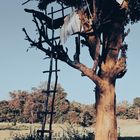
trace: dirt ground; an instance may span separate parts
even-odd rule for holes
[[[118,132],[120,128],[120,136],[140,136],[140,121],[136,120],[118,120]]]
[[[18,136],[17,137],[25,135],[28,135],[30,133],[34,133],[33,130],[35,130],[39,129],[40,125],[38,124],[31,125],[31,124],[17,124],[16,127],[17,129],[16,130],[12,129],[13,130],[8,130],[8,127],[7,126],[11,127],[12,124],[4,123],[0,123],[0,140],[12,140],[12,137]],[[118,120],[118,132],[120,132],[120,136],[140,136],[140,121],[134,120]],[[61,135],[60,133],[64,132],[69,126],[66,126],[66,124],[62,124],[64,125],[56,124],[58,125],[54,125],[53,128],[54,132],[58,134],[59,133]],[[93,130],[93,128],[89,128],[91,127],[87,128],[87,130],[92,132]],[[83,128],[78,128],[75,126],[77,130],[83,131]],[[2,130],[2,128],[5,128],[5,130]],[[24,127],[22,126],[24,125]]]

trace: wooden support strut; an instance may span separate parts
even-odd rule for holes
[[[79,61],[80,49],[80,35],[77,36],[79,37],[75,37],[76,47],[76,51],[74,55],[74,61],[78,61],[79,63],[80,59]]]

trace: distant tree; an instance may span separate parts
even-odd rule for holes
[[[137,116],[136,108],[132,107],[134,106],[129,106],[128,110],[127,108],[126,117],[128,119],[137,119],[138,115]]]
[[[3,122],[8,121],[10,112],[9,103],[8,101],[0,101],[0,122]]]
[[[137,108],[137,117],[139,121],[140,119],[140,97],[136,97],[133,102],[133,106]]]
[[[138,112],[137,107],[128,103],[128,101],[122,101],[121,103],[117,104],[116,113],[117,117],[121,119],[137,119],[138,117],[137,113],[138,115]]]
[[[54,107],[55,105],[55,110],[56,114],[54,116],[54,122],[59,121],[57,122],[61,123],[66,121],[66,117],[68,113],[70,108],[70,103],[68,99],[67,101],[67,94],[60,84],[58,84],[57,89],[57,91],[55,99],[55,103]]]
[[[117,140],[117,133],[116,110],[116,99],[115,90],[116,80],[123,77],[126,72],[126,55],[127,45],[124,41],[129,31],[125,33],[125,27],[130,23],[137,23],[140,19],[140,0],[122,0],[124,1],[116,0],[107,0],[109,1],[101,0],[40,0],[38,2],[38,8],[44,12],[42,12],[30,9],[25,9],[25,12],[32,13],[33,17],[33,21],[37,28],[37,39],[31,39],[27,33],[25,29],[23,29],[26,35],[27,39],[30,43],[32,47],[36,47],[44,52],[48,56],[56,57],[60,60],[66,63],[70,66],[82,72],[82,75],[87,76],[90,80],[94,82],[96,86],[95,95],[96,93],[96,111],[97,115],[96,120],[96,129],[95,140]],[[59,29],[63,24],[65,20],[62,18],[55,19],[53,20],[46,15],[46,10],[49,4],[53,2],[56,2],[60,4],[64,4],[75,8],[75,11],[80,20],[80,22],[83,27],[83,31],[78,33],[83,39],[79,41],[76,37],[76,43],[77,49],[80,43],[80,42],[84,45],[89,49],[89,54],[86,54],[85,59],[88,55],[94,63],[93,68],[89,68],[84,64],[80,62],[78,49],[74,55],[73,60],[70,56],[69,52],[62,43],[56,42],[53,45],[51,41],[48,37],[48,34],[46,28],[55,29]],[[72,49],[73,47],[68,48]],[[32,0],[28,0],[28,2]],[[49,48],[53,48],[52,50]],[[47,43],[47,45],[44,44]]]
[[[140,107],[140,97],[135,97],[137,98],[134,98],[133,102],[133,106],[138,107]]]
[[[119,103],[116,108],[116,114],[118,118],[122,119],[126,119],[126,114],[127,110],[126,106],[125,106],[121,103]]]
[[[128,115],[128,111],[130,106],[127,100],[125,100],[123,101],[117,105],[116,112],[118,118],[123,119],[127,119]]]
[[[9,102],[9,107],[12,111],[13,116],[13,120],[14,122],[19,121],[21,121],[22,117],[21,117],[23,112],[25,103],[28,96],[28,92],[19,90],[18,91],[14,91],[9,93],[11,98],[11,100]]]
[[[20,114],[23,110],[24,106],[26,100],[28,96],[28,92],[19,90],[18,91],[14,91],[9,93],[11,98],[10,103],[9,101],[9,106],[10,104],[11,108],[15,109],[20,110]]]
[[[92,118],[93,120],[93,116],[87,111],[85,112],[84,113],[82,119],[81,125],[84,127],[88,127],[92,125],[93,123]]]
[[[38,115],[38,113],[43,111],[44,107],[45,95],[43,94],[41,89],[35,88],[37,89],[33,91],[29,94],[27,99],[26,100],[26,104],[25,102],[23,113],[23,117],[24,117],[26,122],[28,122],[32,123],[37,122],[41,119]]]

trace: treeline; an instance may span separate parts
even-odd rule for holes
[[[0,122],[13,122],[30,123],[41,122],[43,115],[39,112],[44,112],[45,108],[44,104],[46,97],[45,93],[41,92],[45,89],[46,85],[47,84],[43,83],[38,87],[34,87],[31,92],[23,91],[17,90],[19,91],[14,91],[9,93],[10,95],[10,100],[6,101],[0,101]],[[55,106],[54,123],[62,123],[66,122],[77,123],[83,125],[87,125],[85,126],[91,125],[95,118],[95,112],[94,105],[85,105],[75,102],[70,102],[67,98],[67,94],[63,88],[59,84],[57,87],[57,91],[55,101]],[[46,110],[50,111],[52,100],[52,96],[51,94],[49,100],[48,105],[48,109]],[[83,122],[86,121],[86,123]]]
[[[39,112],[43,112],[45,108],[44,104],[46,97],[46,95],[41,91],[44,90],[44,86],[42,85],[37,88],[33,88],[31,92],[23,91],[14,91],[9,93],[10,95],[10,100],[6,101],[0,101],[0,122],[13,122],[30,123],[41,122],[43,115]],[[95,105],[86,105],[76,102],[70,102],[67,98],[67,94],[63,88],[59,85],[58,84],[57,91],[55,101],[55,106],[54,123],[62,123],[67,122],[79,124],[86,127],[87,126],[94,124],[96,120],[95,115],[96,117]],[[138,97],[134,99],[134,103],[131,105],[126,101],[120,102],[117,106],[117,117],[123,119],[138,119],[139,116],[140,98]],[[50,95],[49,103],[48,107],[48,111],[50,111],[51,104],[52,100],[52,95]]]

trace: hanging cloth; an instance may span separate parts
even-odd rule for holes
[[[82,27],[81,20],[79,18],[79,14],[78,16],[77,12],[72,12],[72,13],[65,17],[63,26],[61,27],[60,32],[60,38],[61,44],[64,44],[68,38],[70,36],[75,33],[80,32],[82,31]]]
[[[64,23],[61,28],[60,31],[60,40],[61,44],[63,44],[67,41],[68,37],[75,33],[84,31],[83,28],[82,21],[81,21],[79,16],[77,12],[75,11],[72,12],[72,13],[65,17],[64,22]],[[91,19],[92,17],[92,15],[90,10],[89,5],[87,1],[88,0],[83,0],[82,3],[82,5],[81,10],[85,11],[87,8],[90,16]]]
[[[116,0],[120,5],[122,9],[128,9],[128,1],[126,0]]]
[[[121,6],[124,0],[116,0]]]

